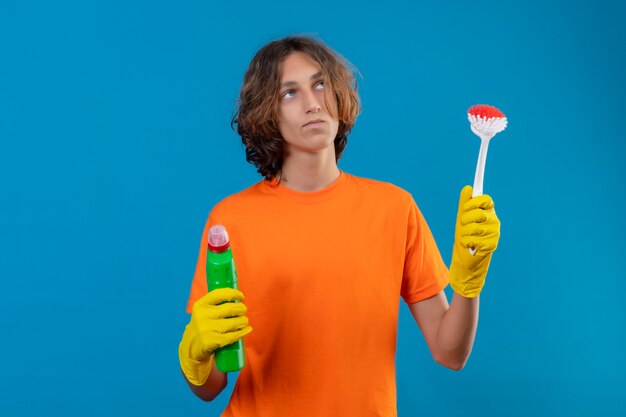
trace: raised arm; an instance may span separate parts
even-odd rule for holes
[[[451,305],[449,305],[445,294],[443,290],[436,295],[420,302],[410,304],[409,308],[425,339],[434,360],[445,367],[455,370],[461,370],[467,361],[471,352],[477,328],[479,312],[479,297],[469,299],[455,293]]]
[[[437,362],[451,369],[460,370],[465,366],[471,352],[476,333],[479,314],[479,295],[484,285],[492,254],[496,249],[500,234],[500,222],[495,213],[493,200],[487,195],[472,197],[472,186],[465,186],[461,192],[455,229],[455,239],[449,273],[450,286],[455,290],[450,307],[443,289],[437,295],[408,306],[424,336],[433,357]],[[476,252],[473,256],[468,248],[475,248]]]

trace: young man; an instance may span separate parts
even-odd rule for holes
[[[479,298],[493,250],[497,247],[500,226],[490,196],[472,198],[470,185],[461,191],[450,271],[443,262],[429,228],[410,193],[391,184],[354,176],[340,170],[337,164],[360,109],[354,79],[346,61],[321,42],[307,37],[289,37],[269,43],[255,55],[244,78],[238,110],[233,120],[246,148],[246,159],[255,165],[264,180],[221,201],[213,208],[206,223],[187,309],[192,314],[179,348],[180,365],[193,393],[209,402],[227,386],[227,375],[216,369],[212,352],[245,336],[246,363],[237,380],[232,397],[222,416],[396,416],[395,358],[399,298],[403,297],[423,334],[435,361],[446,367],[459,371],[469,357],[477,327]],[[205,269],[208,229],[214,224],[223,224],[229,232],[241,291],[224,289],[207,292]],[[450,306],[443,290],[449,282],[455,292]],[[474,257],[468,247],[478,248]]]

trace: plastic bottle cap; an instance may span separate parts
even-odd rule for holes
[[[226,250],[229,246],[229,237],[225,227],[222,225],[215,225],[210,228],[208,239],[208,246],[210,251],[217,252],[222,252]]]

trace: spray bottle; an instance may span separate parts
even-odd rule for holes
[[[238,289],[237,280],[237,273],[230,246],[228,233],[223,225],[215,225],[211,227],[208,238],[208,245],[206,271],[208,290],[211,291],[218,288],[229,288]],[[216,368],[223,372],[233,372],[240,371],[243,367],[245,362],[244,353],[243,340],[239,339],[238,341],[220,348],[215,351]]]

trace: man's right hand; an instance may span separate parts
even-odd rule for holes
[[[185,330],[179,348],[179,357],[182,369],[189,381],[195,385],[202,385],[208,377],[212,366],[213,352],[217,349],[235,342],[253,330],[248,324],[248,319],[245,315],[247,308],[243,303],[244,295],[241,291],[228,288],[223,288],[211,291],[194,303],[190,321]]]

